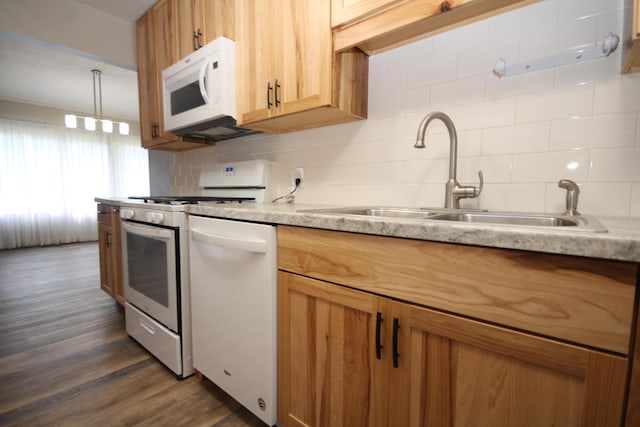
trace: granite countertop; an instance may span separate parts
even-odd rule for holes
[[[320,209],[335,206],[299,204],[242,204],[238,205],[201,203],[196,205],[184,205],[186,213],[222,218],[274,224],[288,225],[369,234],[405,238],[462,244],[581,256],[635,262],[640,262],[640,217],[618,217],[596,216],[596,219],[609,231],[605,233],[587,232],[569,228],[545,228],[463,223],[454,223],[446,221],[405,219],[299,212],[299,210]],[[107,203],[123,206],[140,206],[140,202],[121,198],[95,198],[96,202]]]
[[[558,229],[464,223],[452,223],[447,221],[403,219],[299,212],[297,210],[320,209],[329,206],[291,204],[233,205],[198,204],[186,206],[186,211],[191,214],[267,223],[289,225],[368,234],[482,246],[591,257],[627,261],[640,262],[640,218],[595,216],[609,232],[601,233],[571,230],[567,228]]]

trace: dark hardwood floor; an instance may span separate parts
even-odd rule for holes
[[[181,381],[125,333],[123,309],[99,289],[98,243],[84,243],[52,247],[0,251],[0,426],[208,426],[264,426],[260,420],[207,380],[201,381],[193,376]]]

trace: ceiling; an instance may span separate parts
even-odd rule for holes
[[[12,33],[0,32],[0,98],[59,108],[76,113],[92,113],[94,109],[92,68],[102,70],[102,89],[103,113],[104,117],[134,121],[139,121],[138,102],[137,75],[136,71],[95,56],[57,45]],[[116,17],[133,24],[156,0],[73,0]]]

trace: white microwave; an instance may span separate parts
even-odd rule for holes
[[[177,135],[204,140],[222,140],[246,135],[255,131],[240,128],[236,126],[236,67],[235,42],[221,36],[162,71],[164,123],[165,129]]]

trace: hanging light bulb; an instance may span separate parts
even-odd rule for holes
[[[77,117],[73,114],[68,114],[66,115],[65,116],[65,126],[68,128],[77,128]]]
[[[95,131],[96,129],[96,119],[92,117],[85,117],[84,119],[85,125],[85,129],[91,131]]]
[[[129,126],[128,124],[124,122],[120,122],[119,125],[119,133],[122,135],[129,135]]]
[[[97,127],[96,122],[100,122],[100,131],[107,133],[112,133],[114,125],[113,121],[103,118],[101,76],[101,71],[97,69],[93,69],[93,90],[94,112],[93,117],[78,117],[73,114],[65,114],[65,126],[68,128],[77,128],[77,118],[84,119],[84,129],[91,131],[96,131]],[[117,122],[119,127],[119,133],[122,135],[129,135],[129,125],[124,122]]]
[[[113,124],[111,120],[101,120],[103,133],[104,132],[107,133],[112,133],[113,131]]]

